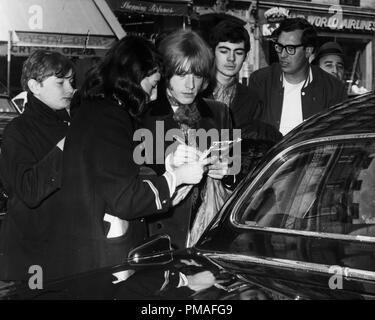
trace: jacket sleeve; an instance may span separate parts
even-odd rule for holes
[[[255,71],[250,75],[248,87],[254,92],[256,92],[259,99],[261,96],[261,91],[262,85],[261,80],[259,76],[259,71]]]
[[[261,119],[263,114],[262,113],[262,103],[259,95],[259,91],[255,91],[255,90],[249,88],[250,93],[251,92],[250,96],[251,102],[248,103],[250,104],[249,111],[249,119]]]
[[[160,212],[168,211],[170,204],[170,193],[167,181],[164,176],[148,175],[140,176],[140,166],[136,164],[133,158],[133,136],[132,125],[129,117],[124,110],[117,110],[116,114],[110,112],[110,110],[105,110],[104,116],[101,120],[98,128],[96,128],[96,136],[88,141],[87,158],[87,163],[91,164],[93,173],[95,176],[95,184],[96,192],[99,196],[103,197],[111,214],[127,220],[134,219]]]
[[[39,206],[41,202],[61,187],[62,161],[63,153],[58,147],[54,147],[41,159],[37,159],[34,154],[31,145],[27,143],[27,139],[14,127],[10,127],[4,134],[4,139],[1,148],[1,167],[2,175],[5,179],[5,185],[9,192],[14,192],[28,207],[33,208]]]

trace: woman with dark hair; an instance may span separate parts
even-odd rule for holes
[[[170,199],[178,185],[188,183],[196,184],[201,180],[203,172],[203,163],[197,162],[186,165],[173,172],[162,173],[160,176],[154,175],[141,176],[140,166],[134,162],[133,153],[135,146],[133,135],[138,125],[137,117],[141,115],[148,101],[155,91],[160,78],[159,69],[159,58],[152,44],[143,38],[132,36],[127,36],[118,42],[109,52],[103,61],[91,73],[86,80],[80,92],[80,105],[75,115],[66,138],[64,154],[62,188],[60,194],[60,202],[56,207],[57,214],[56,225],[56,255],[49,274],[50,278],[118,264],[123,262],[131,248],[144,241],[146,233],[143,217],[157,213],[166,212],[171,205]]]

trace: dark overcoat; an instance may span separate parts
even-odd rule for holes
[[[28,100],[23,114],[13,120],[6,128],[3,135],[2,149],[0,161],[0,167],[1,177],[9,198],[7,205],[8,210],[0,232],[0,279],[18,280],[27,278],[31,276],[28,272],[30,267],[34,265],[45,266],[48,252],[51,247],[51,238],[55,233],[55,213],[58,209],[55,204],[61,184],[61,176],[63,153],[56,145],[66,134],[70,118],[65,110],[56,112],[29,93]]]
[[[140,166],[135,163],[133,157],[134,142],[133,137],[135,127],[133,119],[125,107],[113,99],[98,98],[83,100],[75,115],[66,138],[64,150],[62,187],[59,193],[59,203],[56,208],[58,212],[60,227],[56,236],[62,241],[58,241],[57,253],[60,258],[52,263],[59,275],[71,274],[102,267],[119,264],[126,258],[129,250],[144,241],[146,235],[143,217],[167,211],[170,205],[170,193],[167,181],[163,176],[150,176],[144,177],[140,175]],[[125,220],[129,223],[125,234],[114,238],[107,238],[107,224],[104,220],[105,213]]]

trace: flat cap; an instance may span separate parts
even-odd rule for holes
[[[333,54],[344,57],[344,53],[342,48],[338,43],[334,42],[326,42],[320,47],[315,57],[314,61],[318,62],[320,58],[326,55],[331,54]]]

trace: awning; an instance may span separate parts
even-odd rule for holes
[[[125,36],[125,32],[110,9],[105,0],[0,0],[0,41],[8,41],[9,37],[9,30],[13,31],[12,46],[26,46],[68,48],[107,49],[111,46],[113,42]]]
[[[190,14],[192,4],[192,0],[161,0],[163,1],[155,0],[108,0],[114,10],[123,11],[123,12],[154,15],[179,16],[189,16]]]

